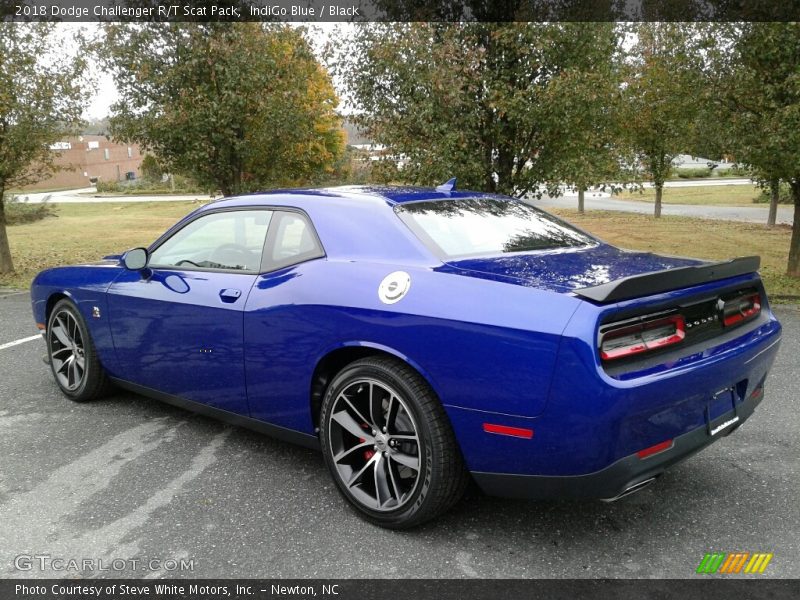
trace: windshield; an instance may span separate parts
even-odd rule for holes
[[[441,257],[448,259],[485,255],[585,246],[596,242],[592,238],[563,222],[531,206],[518,201],[476,198],[472,199],[415,202],[397,206],[395,211],[420,239]]]

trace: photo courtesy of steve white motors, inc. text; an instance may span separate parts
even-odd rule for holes
[[[15,584],[15,597],[33,597],[37,596],[81,598],[90,597],[129,597],[134,598],[146,596],[189,596],[238,597],[269,593],[274,596],[288,595],[305,597],[316,596],[339,596],[339,584],[303,585],[290,585],[272,584],[268,587],[260,586],[233,584],[216,585],[212,584],[182,583],[141,583],[129,584],[123,583],[93,584],[69,583],[62,582],[48,585]]]

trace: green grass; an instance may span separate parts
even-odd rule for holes
[[[97,260],[106,254],[118,254],[132,247],[147,245],[181,217],[205,202],[166,202],[67,204],[55,205],[58,216],[31,223],[7,227],[17,272],[9,276],[0,276],[0,285],[25,289],[38,271],[47,267]],[[657,219],[647,215],[616,212],[590,211],[581,216],[574,210],[561,209],[554,212],[607,241],[621,247],[673,255],[687,255],[705,259],[719,260],[754,254],[762,256],[762,275],[769,294],[800,297],[800,280],[785,275],[791,229],[788,225],[769,229],[759,224],[707,220],[668,216]]]
[[[11,226],[7,229],[16,272],[10,275],[0,275],[0,285],[24,289],[28,288],[32,279],[39,270],[59,265],[72,264],[97,260],[108,254],[117,254],[134,247],[148,245],[181,217],[206,202],[191,202],[91,203],[62,204],[54,205],[57,216],[30,223]]]
[[[768,294],[778,296],[795,296],[800,298],[800,278],[787,277],[786,270],[791,232],[791,227],[787,225],[777,226],[771,229],[759,224],[665,216],[658,219],[648,215],[606,211],[589,211],[582,215],[575,210],[558,209],[553,212],[606,241],[620,247],[643,251],[713,260],[722,260],[741,256],[760,255],[762,260],[761,274]]]
[[[668,187],[663,190],[662,202],[672,204],[695,205],[746,206],[754,206],[755,200],[761,195],[761,190],[755,186],[747,185],[724,185],[722,186]],[[653,203],[655,199],[655,190],[650,187],[641,191],[623,192],[614,197],[625,200]]]

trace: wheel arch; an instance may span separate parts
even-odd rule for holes
[[[428,384],[441,402],[441,396],[431,376],[415,361],[403,353],[385,345],[360,341],[353,341],[344,343],[329,349],[317,360],[311,379],[310,394],[310,415],[315,431],[318,430],[320,413],[325,393],[329,384],[338,373],[349,364],[357,360],[370,357],[387,357],[399,360],[415,370]]]
[[[45,325],[48,323],[53,309],[60,300],[68,299],[77,304],[72,294],[69,291],[63,290],[52,292],[48,295],[45,306]]]

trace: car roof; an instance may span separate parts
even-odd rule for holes
[[[502,196],[472,191],[438,191],[434,188],[410,186],[352,185],[334,187],[281,189],[257,192],[231,197],[222,198],[210,204],[207,208],[218,208],[221,203],[227,206],[256,206],[265,204],[276,205],[293,205],[301,208],[307,203],[326,199],[348,200],[359,203],[377,200],[390,205],[397,205],[410,202],[448,200],[484,197],[500,198]]]
[[[342,186],[329,188],[276,190],[222,198],[201,207],[186,217],[184,221],[205,212],[233,209],[267,207],[298,209],[309,215],[329,259],[391,262],[400,265],[432,265],[441,263],[394,213],[394,206],[417,201],[446,201],[469,198],[491,197],[514,200],[503,196],[467,191],[439,191],[429,188],[402,186]],[[179,222],[166,236],[180,227]]]

